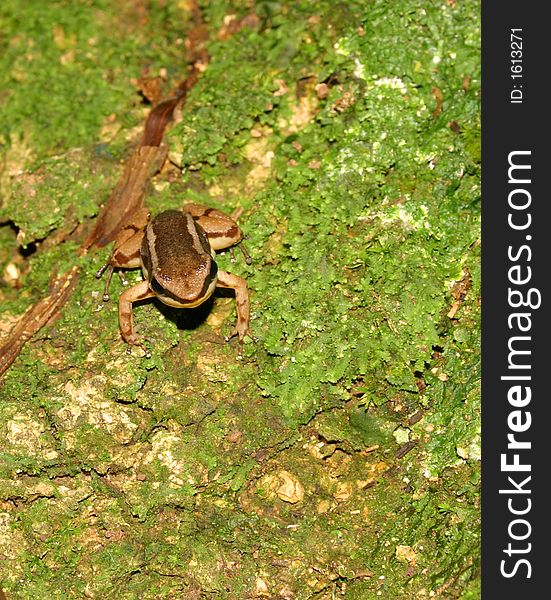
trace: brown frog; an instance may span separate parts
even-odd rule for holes
[[[119,324],[122,337],[129,344],[140,345],[140,338],[134,330],[132,308],[133,302],[156,297],[167,305],[180,308],[193,308],[205,302],[217,287],[234,289],[237,311],[237,321],[235,329],[227,339],[237,335],[242,343],[245,336],[249,335],[250,303],[247,283],[243,278],[218,269],[215,259],[215,251],[227,248],[240,243],[244,236],[234,218],[218,210],[197,204],[188,204],[181,210],[166,210],[151,219],[144,209],[119,235],[109,261],[96,273],[99,278],[107,268],[108,276],[105,287],[104,300],[109,300],[108,288],[114,268],[141,268],[145,279],[122,293],[119,299]],[[248,263],[251,258],[244,252]]]

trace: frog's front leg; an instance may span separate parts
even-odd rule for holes
[[[250,321],[250,303],[247,282],[242,278],[224,271],[218,271],[217,287],[233,289],[235,293],[237,320],[236,326],[234,330],[227,339],[230,339],[237,334],[242,343],[244,338],[247,335],[251,336],[249,327]]]
[[[155,296],[149,286],[149,282],[146,280],[135,285],[122,293],[119,298],[119,322],[121,334],[124,340],[128,343],[134,345],[139,344],[140,338],[134,331],[132,304],[138,301],[150,298]]]

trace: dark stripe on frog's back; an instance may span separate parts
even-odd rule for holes
[[[188,272],[193,272],[202,265],[210,262],[211,251],[207,236],[201,228],[190,215],[181,211],[168,210],[161,213],[152,219],[148,224],[141,249],[142,261],[146,270],[152,276],[163,274],[169,276],[180,276]],[[154,246],[158,249],[159,261],[155,260]]]
[[[239,233],[239,229],[237,225],[235,225],[220,231],[212,230],[214,231],[209,231],[209,238],[215,238],[224,237],[229,239],[233,239],[237,238],[237,234]]]

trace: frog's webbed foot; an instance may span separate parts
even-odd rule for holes
[[[235,337],[238,337],[240,342],[243,343],[245,337],[249,338],[255,342],[258,341],[252,334],[248,326],[243,327],[239,322],[232,330],[230,334],[224,338],[226,342],[228,342]]]
[[[127,343],[126,352],[129,356],[133,354],[133,349],[139,349],[143,353],[141,357],[147,358],[151,358],[152,355],[150,350],[146,347],[145,343],[151,345],[151,340],[139,335],[135,334],[129,339],[124,339]]]
[[[247,337],[255,343],[259,340],[253,336],[250,331],[248,327],[244,328],[240,328],[238,324],[231,332],[228,336],[225,336],[225,342],[230,342],[233,338],[238,337],[238,357],[243,358],[244,338]]]

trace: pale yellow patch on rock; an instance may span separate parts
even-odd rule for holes
[[[5,153],[3,161],[0,161],[0,199],[7,200],[10,196],[14,178],[21,176],[24,172],[26,168],[35,158],[32,141],[29,133],[25,132],[22,136],[13,136],[8,146],[4,137],[0,135],[0,145],[5,144],[8,148]],[[0,201],[0,208],[4,203]],[[18,242],[22,243],[18,238]]]
[[[13,527],[13,519],[8,512],[0,512],[0,555],[3,555],[7,559],[14,560],[29,547],[22,532],[18,529]]]
[[[43,424],[39,421],[34,419],[29,415],[24,414],[20,414],[15,416],[7,422],[6,427],[5,444],[27,452],[31,455],[39,457],[48,460],[56,458],[58,454],[53,447],[42,439],[42,435],[46,430]]]
[[[417,554],[411,546],[403,545],[397,545],[395,553],[396,559],[400,562],[409,564],[413,566],[416,564]]]
[[[9,333],[20,319],[22,315],[13,315],[9,313],[4,313],[0,322],[0,341],[7,337]],[[0,301],[4,297],[0,291]]]
[[[347,482],[342,482],[337,485],[336,492],[334,496],[338,502],[342,502],[348,500],[352,496],[352,492],[353,488],[351,483]]]
[[[228,379],[228,375],[223,363],[221,363],[220,358],[215,354],[207,353],[203,353],[198,356],[196,366],[200,372],[208,381],[217,383],[220,382],[226,382]]]
[[[269,589],[267,584],[265,580],[260,577],[257,577],[255,583],[256,592],[261,595],[268,595]]]
[[[260,485],[267,488],[273,494],[283,501],[288,503],[295,504],[302,501],[304,497],[304,488],[298,478],[285,470],[281,470],[274,474],[269,474],[263,477],[260,481]]]
[[[168,481],[171,488],[176,489],[182,486],[186,482],[192,485],[196,485],[198,483],[189,473],[183,461],[178,460],[175,456],[179,448],[182,443],[181,436],[175,433],[164,431],[160,431],[154,435],[151,444],[151,448],[144,458],[143,463],[147,464],[157,460],[169,471]]]
[[[117,404],[112,401],[104,400],[103,390],[107,382],[105,376],[96,375],[77,387],[72,382],[68,382],[64,385],[62,395],[59,399],[65,404],[56,414],[63,422],[66,432],[65,440],[68,448],[74,446],[76,430],[84,424],[88,424],[105,430],[120,443],[129,443],[138,425],[133,422],[124,407]]]
[[[253,165],[246,179],[245,192],[250,193],[260,189],[264,181],[268,179],[271,173],[271,166],[275,153],[268,137],[271,132],[269,129],[260,129],[258,128],[251,131],[252,139],[244,149],[244,156]]]
[[[312,94],[306,94],[298,99],[298,102],[291,107],[291,115],[290,119],[280,119],[278,125],[286,135],[298,132],[311,122],[317,113],[319,103],[317,95],[314,93]]]

